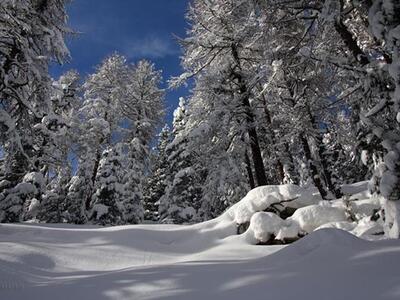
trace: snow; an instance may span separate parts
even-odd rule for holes
[[[346,215],[344,210],[339,208],[327,206],[317,205],[310,205],[297,210],[290,219],[296,222],[300,225],[301,230],[307,233],[310,233],[322,225],[332,222],[338,222],[347,220]]]
[[[400,295],[400,268],[394,266],[400,259],[400,240],[365,241],[343,231],[332,229],[321,229],[288,246],[252,246],[242,235],[234,235],[231,226],[219,219],[191,226],[175,225],[141,225],[100,228],[89,226],[21,224],[0,225],[0,280],[1,298],[9,300],[24,299],[58,300],[71,299],[133,299],[137,300],[148,299],[208,299],[234,300],[249,297],[253,299],[317,299],[398,299]]]
[[[25,299],[35,300],[94,299],[136,299],[210,299],[233,300],[251,296],[252,299],[293,299],[327,300],[336,299],[400,299],[400,268],[394,265],[400,260],[400,240],[386,240],[383,234],[385,229],[381,217],[374,221],[371,217],[381,205],[381,198],[367,196],[368,181],[343,186],[344,198],[330,201],[321,201],[312,187],[303,188],[293,185],[259,187],[249,192],[243,200],[234,205],[218,218],[193,225],[152,224],[106,227],[83,225],[54,224],[50,225],[29,223],[17,224],[0,224],[0,299],[14,300]],[[284,220],[274,213],[264,211],[269,205],[288,200],[280,204],[298,208],[292,216]],[[293,244],[267,246],[255,245],[261,243],[268,243],[272,238],[283,242],[300,238],[303,234],[308,234]],[[250,224],[244,234],[237,235],[237,225],[245,221]],[[98,213],[106,212],[106,208],[98,206]],[[385,205],[398,204],[388,200]],[[397,224],[389,230],[399,230]],[[185,213],[191,213],[190,207]],[[394,219],[392,215],[385,216]]]
[[[364,199],[356,201],[350,201],[349,204],[350,208],[357,220],[359,220],[363,218],[368,217],[373,215],[374,211],[378,211],[381,207],[380,206],[379,199],[376,197],[375,197],[368,199]]]
[[[284,225],[284,221],[280,217],[273,213],[265,212],[257,212],[251,217],[249,230],[253,231],[254,236],[258,241],[263,242],[267,242],[271,237],[271,235],[276,235]]]
[[[368,166],[369,157],[369,153],[368,150],[362,150],[361,153],[361,160],[363,164],[363,165]]]
[[[385,223],[384,230],[386,235],[391,238],[398,238],[400,235],[400,201],[391,201],[386,199],[382,197],[380,199],[382,203],[382,207],[384,208],[386,213],[385,216],[387,222]],[[391,227],[387,225],[392,225]]]
[[[288,206],[296,208],[316,203],[321,199],[315,188],[305,188],[291,184],[284,185],[271,185],[258,187],[252,190],[239,202],[230,208],[227,213],[234,219],[237,224],[242,224],[250,221],[251,216],[256,212],[264,210],[274,204],[282,202],[282,206]]]
[[[294,239],[298,238],[301,231],[299,223],[290,219],[284,220],[275,214],[268,212],[257,212],[251,217],[250,222],[249,228],[246,232],[245,236],[248,242],[252,244],[264,243],[269,242],[270,239],[274,238],[280,241],[285,241],[285,239]]]

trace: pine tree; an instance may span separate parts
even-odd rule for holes
[[[90,219],[94,224],[107,225],[119,225],[125,223],[124,217],[123,204],[124,197],[126,193],[123,184],[124,168],[123,168],[125,159],[124,158],[121,144],[114,147],[106,150],[105,150],[100,161],[95,183],[93,197],[92,196]]]
[[[14,187],[3,192],[2,196],[4,197],[0,202],[0,222],[20,222],[36,218],[41,199],[45,186],[43,175],[39,172],[32,172],[25,175],[21,182]]]
[[[169,166],[168,163],[166,149],[168,145],[171,141],[171,134],[169,126],[165,125],[159,135],[158,139],[158,143],[155,149],[152,160],[152,171],[150,175],[147,179],[144,189],[145,191],[144,198],[145,220],[158,221],[159,217],[158,215],[159,205],[159,201],[164,194],[167,184],[167,175]]]
[[[193,222],[197,216],[197,210],[199,209],[201,196],[201,176],[193,154],[188,146],[188,142],[185,130],[186,123],[188,119],[188,113],[185,99],[180,97],[179,107],[174,111],[173,130],[173,139],[166,148],[167,160],[169,167],[167,176],[165,194],[160,198],[159,209],[160,222],[171,223],[182,223]]]

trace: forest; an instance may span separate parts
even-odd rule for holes
[[[105,2],[58,0],[0,0],[0,298],[9,300],[32,299],[93,299],[144,300],[211,299],[232,300],[252,296],[253,300],[322,299],[399,299],[400,295],[400,76],[400,0],[187,0],[185,35],[173,37],[179,48],[180,73],[166,76],[157,59],[162,51],[173,53],[157,39],[151,44],[154,61],[134,47],[135,57],[116,50],[103,57],[89,73],[73,69],[54,77],[54,65],[68,68],[74,58],[69,49],[71,39],[86,35],[83,29],[70,27],[69,14],[78,2],[101,7]],[[162,18],[140,1],[131,1],[146,18]],[[151,4],[172,15],[166,8],[180,1],[162,2],[154,0]],[[175,98],[173,116],[167,98],[183,89],[189,92]],[[113,1],[114,8],[129,2]]]

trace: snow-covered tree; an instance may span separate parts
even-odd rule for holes
[[[211,1],[199,0],[192,3],[187,17],[191,25],[187,38],[181,41],[184,51],[183,64],[186,72],[179,77],[171,81],[172,86],[192,77],[198,78],[207,75],[215,93],[221,94],[221,96],[213,99],[217,101],[224,101],[226,105],[226,111],[235,122],[239,121],[242,133],[247,135],[249,149],[248,153],[250,157],[256,185],[264,185],[268,183],[265,172],[265,168],[259,143],[259,137],[257,132],[255,110],[252,104],[252,99],[262,66],[253,63],[251,54],[254,50],[252,41],[259,36],[258,21],[254,9],[257,4],[252,1],[244,1],[237,3],[226,1]]]
[[[45,188],[45,182],[42,173],[38,172],[32,172],[25,175],[21,182],[12,188],[5,191],[2,195],[3,199],[0,199],[0,222],[21,222],[27,220],[36,218],[40,204],[41,198]]]
[[[381,58],[382,64],[380,67],[384,74],[377,80],[381,81],[380,86],[386,86],[386,89],[381,90],[381,96],[378,103],[367,113],[367,117],[372,117],[377,114],[381,120],[383,114],[387,113],[387,106],[394,106],[389,109],[390,117],[393,123],[383,124],[374,119],[371,123],[373,132],[382,140],[382,145],[385,149],[386,154],[377,171],[380,178],[377,192],[382,195],[385,212],[385,231],[388,236],[394,238],[400,238],[400,151],[399,147],[400,137],[399,133],[400,113],[400,7],[400,2],[392,0],[374,0],[369,10],[369,22],[372,33],[376,38],[384,50]],[[371,89],[376,87],[370,86]]]
[[[164,112],[164,92],[160,87],[162,78],[161,71],[156,70],[153,64],[143,59],[136,64],[130,66],[130,75],[127,81],[126,90],[127,96],[121,104],[121,109],[123,117],[129,123],[124,140],[127,146],[128,156],[128,163],[125,182],[126,187],[129,192],[125,201],[126,208],[126,216],[129,223],[139,223],[143,218],[143,207],[145,182],[144,181],[150,169],[150,144],[154,138]]]
[[[219,82],[214,86],[213,77],[206,74],[196,81],[196,86],[190,99],[190,113],[185,124],[185,130],[187,138],[187,147],[195,158],[198,166],[197,171],[201,179],[201,207],[198,214],[201,220],[206,220],[220,215],[227,207],[240,200],[249,189],[252,181],[254,186],[253,170],[248,153],[249,149],[248,136],[244,127],[241,110],[241,106],[237,107],[237,102],[233,101],[229,92],[225,95],[220,93],[219,88],[224,85],[228,92],[231,84]]]
[[[158,213],[159,201],[164,194],[167,186],[167,176],[169,168],[167,153],[166,149],[168,145],[171,141],[171,132],[169,126],[165,125],[161,131],[158,138],[158,142],[151,160],[151,164],[152,168],[151,173],[147,178],[144,188],[144,199],[145,219],[154,221],[158,221],[159,218]]]
[[[165,193],[159,201],[159,210],[160,222],[177,223],[192,222],[196,220],[197,215],[197,211],[200,205],[201,193],[201,173],[194,154],[188,146],[188,138],[185,128],[189,113],[187,109],[185,98],[180,98],[179,107],[174,111],[173,130],[173,138],[166,148],[167,161],[169,168],[167,174]]]
[[[76,71],[68,71],[53,83],[52,90],[53,119],[55,120],[54,124],[64,124],[61,130],[55,131],[52,137],[53,143],[44,148],[45,152],[48,157],[47,162],[47,169],[45,174],[47,178],[47,186],[46,191],[42,198],[39,216],[38,217],[41,221],[48,222],[62,222],[64,219],[63,214],[66,207],[66,199],[68,191],[68,184],[72,175],[72,166],[69,157],[72,153],[78,140],[80,122],[78,112],[81,105],[79,75]]]
[[[67,199],[67,205],[71,205],[68,217],[82,222],[84,215],[90,211],[91,219],[102,224],[109,222],[124,223],[138,223],[142,218],[143,179],[148,168],[149,148],[157,127],[163,114],[163,103],[164,91],[159,87],[161,80],[161,72],[154,69],[154,65],[146,61],[141,61],[136,64],[129,65],[123,56],[114,54],[104,60],[94,74],[90,75],[83,86],[84,92],[84,102],[79,112],[81,123],[78,129],[79,135],[77,153],[79,158],[77,174],[72,179],[70,190]],[[115,196],[117,200],[109,200],[118,203],[119,212],[113,209],[115,216],[99,221],[94,205],[98,208],[97,204],[104,200],[98,200],[99,189],[112,191],[116,186],[120,186],[121,193]],[[107,166],[113,163],[106,160],[103,155],[119,157],[121,172],[118,176],[114,176],[115,182],[110,182],[110,187],[104,186],[106,182],[98,183],[103,178],[98,176],[101,160]],[[84,183],[79,186],[76,182]]]
[[[125,158],[123,154],[122,145],[119,144],[114,147],[104,151],[100,160],[98,172],[97,172],[91,206],[91,214],[90,218],[93,223],[103,225],[113,224],[116,225],[124,224],[124,216],[123,203],[126,192],[123,183]]]
[[[6,205],[9,193],[14,193],[18,184],[23,183],[26,174],[33,172],[45,172],[48,157],[45,148],[48,144],[52,144],[53,133],[65,125],[54,123],[51,101],[51,81],[48,71],[48,65],[50,61],[63,62],[69,54],[64,42],[64,37],[69,31],[66,26],[66,17],[65,6],[68,1],[61,0],[47,1],[14,1],[6,0],[1,2],[0,15],[1,30],[0,45],[0,109],[1,147],[4,152],[5,158],[3,177],[1,179],[0,202]],[[5,217],[6,220],[11,221],[24,213],[15,211],[9,212],[3,212],[6,216],[10,212],[14,217]]]

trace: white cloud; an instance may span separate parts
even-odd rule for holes
[[[124,48],[124,54],[129,58],[147,57],[152,58],[160,58],[178,53],[179,50],[177,45],[176,45],[169,39],[152,36],[153,37],[148,37],[142,40],[138,40],[132,41],[127,42]]]

